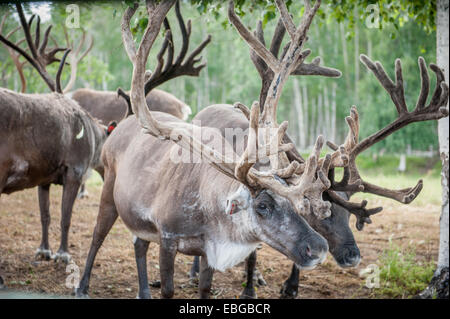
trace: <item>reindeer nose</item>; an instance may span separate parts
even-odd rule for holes
[[[318,237],[313,240],[306,240],[300,248],[303,254],[315,262],[321,262],[325,259],[327,251],[328,251],[328,245],[327,241],[323,238],[322,237]]]
[[[307,256],[311,257],[312,253],[311,254],[311,249],[309,245],[307,245],[305,251],[306,249],[306,252]]]

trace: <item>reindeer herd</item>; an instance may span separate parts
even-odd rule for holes
[[[367,208],[367,201],[351,202],[349,197],[358,192],[372,193],[407,204],[415,199],[423,187],[422,181],[408,189],[392,190],[365,182],[357,169],[356,158],[360,153],[410,123],[438,119],[447,116],[448,87],[441,69],[432,63],[429,67],[437,75],[436,87],[428,104],[430,81],[424,58],[418,60],[422,84],[420,95],[412,112],[406,106],[400,59],[395,60],[395,81],[390,78],[380,63],[361,55],[361,60],[389,94],[398,112],[398,119],[370,136],[359,141],[359,115],[354,105],[345,120],[349,131],[343,144],[326,143],[332,152],[320,157],[325,140],[319,135],[311,154],[306,160],[301,156],[286,133],[288,122],[277,122],[277,108],[283,87],[290,75],[340,77],[341,71],[320,65],[320,58],[305,62],[311,51],[305,48],[309,28],[322,1],[306,2],[301,24],[295,25],[283,0],[275,0],[280,16],[269,48],[266,47],[261,21],[254,32],[246,28],[235,12],[233,0],[228,3],[228,19],[250,48],[250,57],[261,78],[261,93],[250,109],[238,102],[233,105],[219,104],[206,107],[189,122],[190,108],[172,95],[155,88],[161,84],[182,75],[198,76],[204,66],[199,55],[211,40],[210,35],[188,55],[192,22],[185,24],[177,0],[158,1],[146,0],[145,5],[148,24],[137,47],[130,28],[131,21],[140,6],[137,2],[123,13],[121,24],[123,45],[133,66],[131,91],[105,92],[82,88],[69,93],[61,88],[61,75],[66,64],[70,65],[74,77],[77,63],[87,54],[93,43],[83,54],[67,39],[68,48],[48,48],[51,26],[47,28],[41,41],[40,21],[37,17],[33,40],[33,16],[27,21],[20,3],[15,6],[25,38],[17,43],[10,42],[10,34],[0,36],[0,40],[8,49],[20,73],[20,55],[36,70],[52,92],[47,94],[24,94],[0,87],[0,193],[8,194],[37,186],[42,228],[42,240],[35,257],[69,263],[68,237],[73,205],[90,169],[96,170],[104,180],[97,219],[83,275],[75,292],[78,297],[88,296],[89,281],[97,252],[119,216],[133,235],[139,285],[138,298],[150,298],[146,254],[151,241],[159,244],[159,263],[162,298],[171,298],[174,294],[174,262],[177,251],[195,257],[190,275],[199,277],[199,297],[209,298],[214,270],[223,271],[246,260],[247,282],[241,298],[255,298],[256,247],[264,242],[293,261],[292,272],[281,288],[282,298],[295,298],[298,292],[300,270],[310,269],[323,262],[329,250],[340,267],[356,267],[360,260],[360,252],[349,225],[350,214],[356,215],[356,229],[361,230],[382,207]],[[53,254],[48,243],[50,184],[63,185],[60,248]],[[163,44],[157,55],[157,66],[153,72],[146,70],[148,55],[163,26],[165,31]],[[182,38],[182,45],[177,56],[167,13],[173,6]],[[45,68],[55,62],[60,62],[54,79]],[[187,152],[189,161],[174,161],[174,155]],[[344,168],[341,181],[335,180],[335,168]],[[227,135],[227,129],[240,129],[245,135]],[[287,32],[288,42],[281,48]],[[61,59],[55,57],[60,52],[64,52]]]

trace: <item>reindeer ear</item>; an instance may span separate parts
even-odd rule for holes
[[[250,205],[250,193],[242,188],[239,188],[239,190],[228,198],[227,197],[226,213],[230,215],[235,214],[241,211],[242,210],[246,210]]]
[[[113,121],[109,123],[107,128],[106,130],[106,134],[108,137],[117,126],[117,122],[115,121]]]

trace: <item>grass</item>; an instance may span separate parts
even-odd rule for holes
[[[416,295],[421,291],[426,288],[432,277],[435,269],[435,262],[417,260],[414,246],[410,246],[405,250],[391,243],[389,247],[384,250],[379,261],[380,267],[380,287],[373,290],[374,297],[406,298],[410,298]]]

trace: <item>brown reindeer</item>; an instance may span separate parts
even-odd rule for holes
[[[103,176],[103,166],[100,159],[100,150],[107,136],[106,127],[102,126],[74,101],[63,95],[60,78],[69,50],[58,47],[47,49],[50,33],[52,26],[47,28],[42,39],[40,37],[40,20],[37,18],[35,39],[33,39],[30,31],[35,15],[26,21],[21,4],[16,4],[18,13],[30,54],[29,54],[0,34],[0,41],[23,56],[38,72],[53,93],[46,94],[21,94],[0,87],[0,193],[8,194],[28,188],[38,186],[39,203],[42,227],[42,241],[36,253],[38,257],[69,262],[70,258],[68,251],[68,237],[73,205],[79,187],[88,168],[96,169]],[[56,254],[52,255],[48,240],[48,230],[50,221],[49,202],[49,191],[51,183],[63,185],[61,216],[61,244]],[[59,60],[55,55],[61,51],[65,52],[54,80],[46,70],[46,66]]]
[[[84,88],[75,90],[72,94],[72,97],[80,106],[91,114],[95,118],[99,120],[102,124],[107,125],[112,121],[119,122],[126,117],[128,108],[126,100],[121,97],[117,92],[109,91],[101,91]],[[185,121],[191,113],[190,107],[170,93],[155,89],[147,95],[147,105],[151,111],[159,111],[168,113]]]
[[[137,50],[130,31],[130,21],[138,7],[137,3],[125,11],[122,22],[122,36],[125,47],[134,67],[130,100],[135,116],[131,116],[120,123],[103,148],[102,156],[105,166],[105,180],[97,222],[84,273],[77,291],[78,297],[87,294],[92,266],[97,252],[106,236],[119,215],[135,236],[135,248],[139,279],[139,298],[150,298],[146,267],[146,253],[150,241],[160,242],[160,266],[163,297],[173,297],[173,275],[174,259],[177,251],[187,254],[203,256],[200,279],[201,291],[208,292],[211,282],[206,280],[213,268],[223,270],[241,261],[262,241],[270,245],[296,262],[299,267],[307,269],[313,267],[324,259],[328,246],[326,241],[305,222],[301,215],[317,214],[323,217],[329,215],[330,206],[321,199],[322,192],[329,187],[330,183],[326,176],[332,160],[330,155],[319,160],[323,139],[319,136],[313,153],[305,165],[293,164],[287,169],[279,169],[275,166],[278,155],[292,149],[294,145],[281,143],[288,124],[276,125],[276,110],[270,111],[273,133],[262,147],[258,142],[260,137],[258,132],[261,127],[259,102],[254,102],[250,113],[249,134],[247,147],[241,154],[236,154],[217,129],[204,127],[200,138],[194,133],[199,127],[181,121],[169,115],[148,110],[145,99],[145,66],[148,54],[157,36],[165,15],[173,4],[174,0],[161,2],[146,1],[149,22]],[[203,163],[176,163],[171,156],[179,151],[180,147],[202,157]],[[255,167],[255,158],[270,158],[271,171],[262,172]],[[206,142],[211,139],[222,142],[217,150]],[[300,53],[293,57],[297,62]]]

